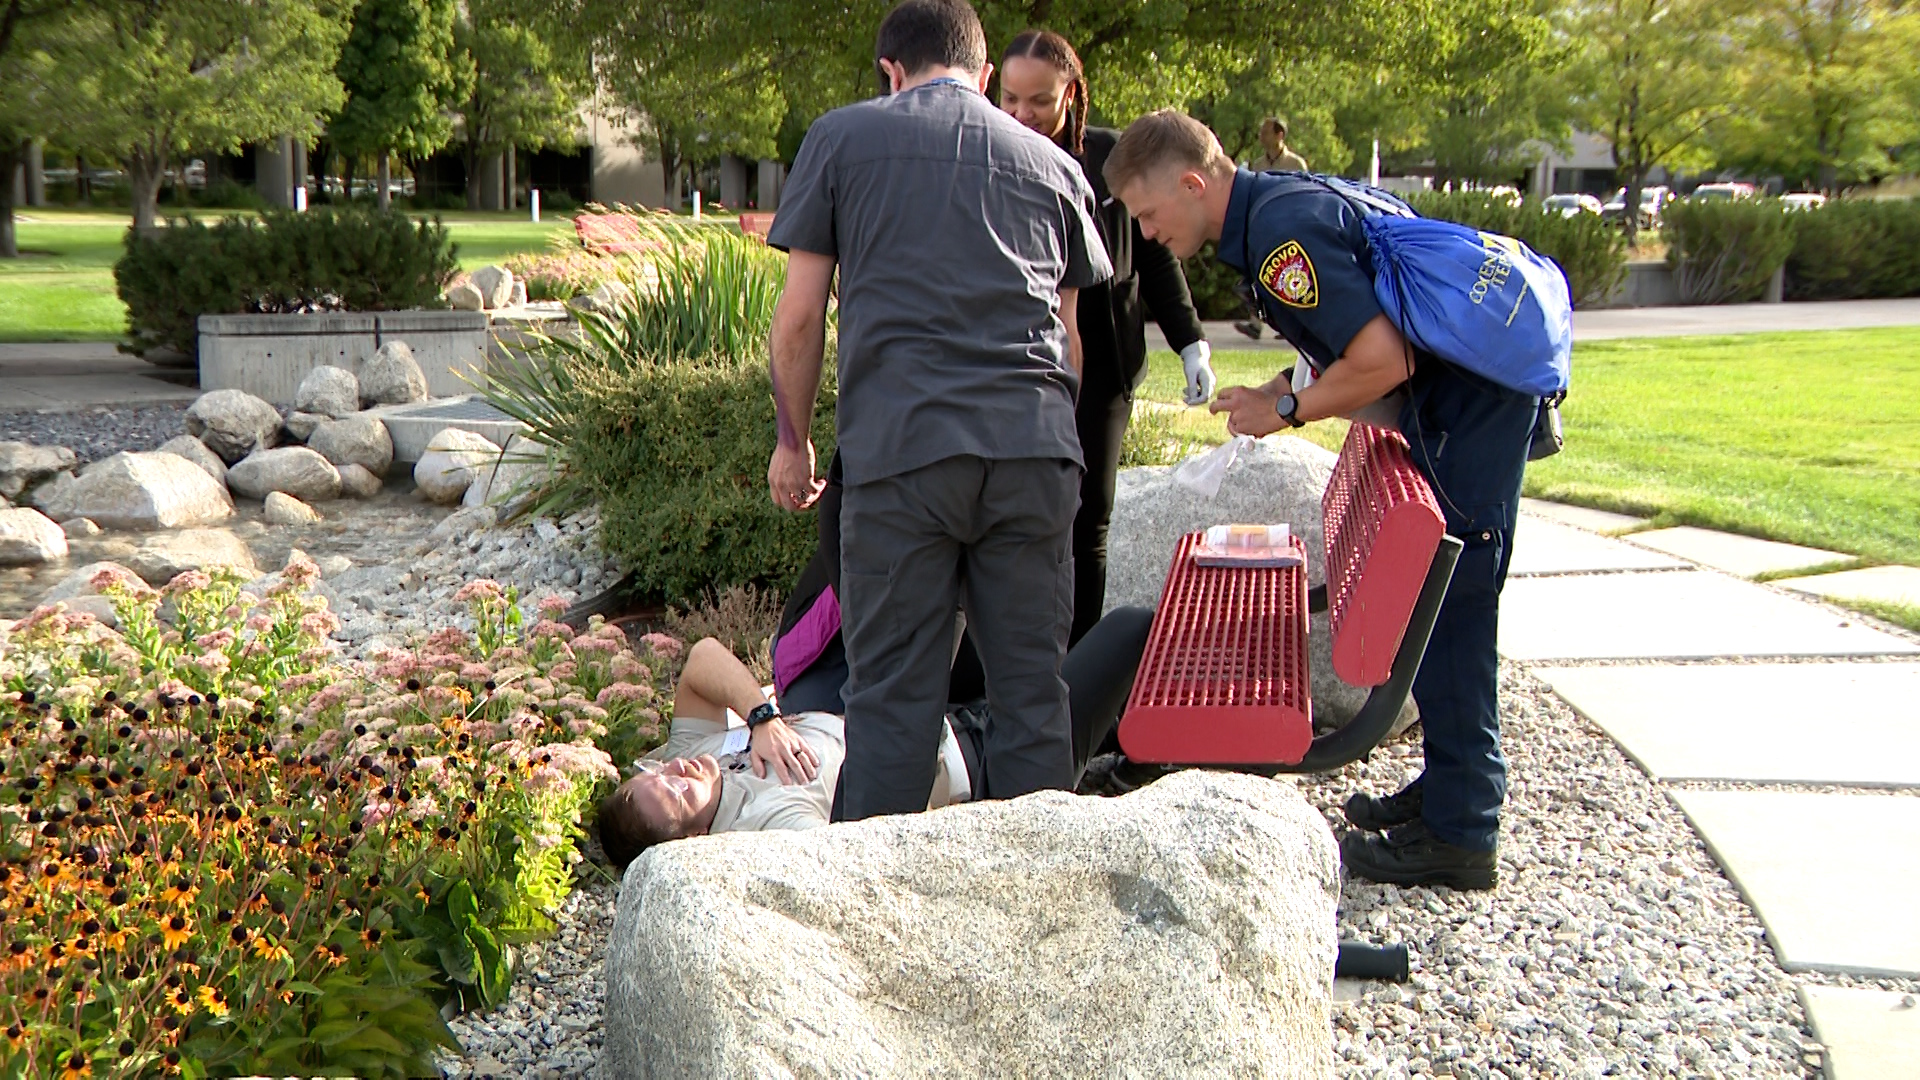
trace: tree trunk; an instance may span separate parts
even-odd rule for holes
[[[128,176],[132,198],[133,228],[140,232],[153,232],[157,227],[157,195],[166,165],[164,157],[153,157],[147,151],[135,149],[122,161]]]
[[[504,151],[504,190],[503,195],[504,209],[511,211],[517,209],[517,147],[509,146]]]
[[[1629,255],[1637,241],[1639,226],[1640,200],[1645,177],[1648,167],[1636,160],[1627,165],[1627,177],[1623,198],[1622,225]]]
[[[474,211],[481,210],[479,165],[480,157],[478,144],[470,140],[464,144],[462,158],[465,174],[465,189],[467,210]]]
[[[342,200],[350,204],[354,198],[353,189],[355,174],[356,156],[350,153],[341,153]]]
[[[75,157],[76,179],[76,193],[77,201],[82,204],[87,204],[91,202],[91,183],[88,173],[88,169],[85,157],[83,153],[76,152]]]
[[[26,145],[24,141],[17,144],[0,144],[0,258],[18,258],[18,253],[15,220],[14,189],[13,178],[23,162]]]
[[[391,152],[383,149],[378,153],[376,168],[376,207],[382,211],[391,209],[390,183],[391,179]]]

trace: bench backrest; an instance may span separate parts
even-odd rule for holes
[[[1396,431],[1356,422],[1352,425],[1323,498],[1325,565],[1335,674],[1351,685],[1371,687],[1386,683],[1446,524],[1429,487],[1414,465],[1405,439]]]
[[[771,212],[760,213],[748,212],[742,212],[738,217],[738,225],[743,234],[765,238],[772,227],[776,214]]]

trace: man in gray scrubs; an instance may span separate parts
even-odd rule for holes
[[[850,673],[845,689],[847,754],[840,785],[845,819],[925,809],[941,734],[958,609],[975,628],[994,725],[983,748],[991,798],[1073,786],[1067,688],[1059,675],[1072,613],[1071,531],[1082,467],[1073,411],[1079,376],[1074,310],[1076,293],[1112,272],[1093,223],[1092,190],[1067,154],[997,109],[983,94],[990,72],[979,18],[964,0],[907,0],[888,13],[875,50],[888,95],[833,111],[813,123],[787,181],[769,243],[790,253],[786,287],[774,319],[771,364],[780,430],[768,473],[771,497],[788,510],[810,507],[822,488],[808,433],[821,374],[825,310],[835,269],[839,272],[838,440],[845,485],[841,514],[841,613]]]

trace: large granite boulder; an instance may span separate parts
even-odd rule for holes
[[[511,271],[499,266],[489,265],[472,272],[468,281],[481,293],[483,308],[490,310],[505,307],[509,304],[515,279]]]
[[[1325,583],[1321,498],[1338,455],[1296,436],[1271,436],[1257,440],[1239,453],[1213,498],[1203,497],[1174,478],[1175,467],[1148,467],[1125,470],[1118,477],[1110,534],[1106,610],[1125,605],[1157,606],[1177,543],[1187,533],[1218,524],[1287,522],[1306,547],[1309,586]],[[1367,690],[1342,682],[1333,671],[1331,633],[1325,616],[1310,619],[1308,640],[1315,725],[1320,731],[1345,725],[1366,701]],[[1417,712],[1410,698],[1393,728],[1396,733],[1416,722]]]
[[[222,528],[205,528],[153,535],[142,540],[139,546],[125,561],[126,567],[151,585],[162,586],[182,572],[227,567],[240,571],[247,578],[257,577],[258,569],[251,551],[243,540],[230,530]]]
[[[427,381],[413,354],[411,347],[403,341],[391,341],[382,345],[375,354],[363,363],[359,375],[359,392],[363,403],[370,406],[400,404],[424,400],[428,393]]]
[[[342,368],[324,365],[315,368],[303,379],[296,390],[294,406],[296,411],[339,419],[354,415],[359,409],[360,390],[358,380],[352,372]]]
[[[331,418],[323,414],[296,411],[288,415],[285,422],[285,430],[293,439],[304,444],[322,423],[326,422]]]
[[[383,486],[383,479],[364,467],[356,464],[349,464],[338,468],[341,479],[341,497],[356,499],[369,499],[379,494]]]
[[[189,407],[185,419],[188,434],[196,437],[230,466],[257,449],[270,448],[277,444],[282,418],[273,405],[260,398],[237,389],[221,389],[204,394]]]
[[[264,518],[268,524],[286,526],[300,526],[318,523],[324,519],[320,513],[298,499],[283,492],[274,491],[268,493],[263,500]]]
[[[187,435],[181,435],[168,440],[156,448],[155,452],[175,454],[191,462],[202,469],[221,486],[225,487],[227,467],[224,461],[197,438]]]
[[[67,536],[60,526],[38,511],[30,508],[0,509],[0,566],[30,565],[65,558],[68,553]]]
[[[502,516],[510,516],[525,508],[539,492],[540,488],[554,477],[554,467],[544,456],[544,448],[528,439],[515,434],[506,441],[500,458],[474,468],[471,483],[461,500],[466,507],[494,506]],[[542,455],[542,460],[529,460],[536,455]]]
[[[483,436],[450,426],[433,436],[412,472],[419,492],[432,502],[448,505],[461,501],[479,471],[495,463],[500,455],[499,448]]]
[[[39,598],[38,605],[48,605],[101,594],[101,590],[95,587],[93,579],[103,571],[110,571],[123,578],[137,577],[129,567],[117,562],[104,560],[91,563],[70,572]]]
[[[484,309],[485,298],[479,289],[469,281],[461,281],[449,287],[446,291],[445,296],[451,309],[459,311],[480,311]]]
[[[1242,775],[1188,770],[1115,800],[1053,792],[792,833],[725,834],[668,843],[644,854],[625,873],[606,961],[606,1077],[1093,1076],[1325,1077],[1332,1072],[1331,989],[1340,876],[1328,826],[1291,784]]]
[[[248,498],[263,499],[270,492],[281,491],[307,502],[330,500],[339,497],[341,482],[337,469],[322,455],[307,447],[285,447],[258,451],[229,468],[228,483],[233,492]]]
[[[44,446],[9,440],[0,442],[0,498],[11,500],[16,498],[35,484],[56,474],[71,471],[77,463],[77,457],[72,449],[62,446]]]
[[[376,476],[383,476],[393,461],[394,445],[386,425],[374,416],[356,415],[345,419],[323,422],[312,432],[307,445],[337,467],[355,464],[360,465]]]
[[[199,466],[173,452],[124,452],[91,464],[77,480],[56,483],[36,505],[50,518],[61,521],[85,517],[108,529],[143,530],[180,528],[219,522],[233,516],[233,503],[226,489]]]

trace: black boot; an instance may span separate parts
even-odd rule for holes
[[[1417,777],[1399,792],[1384,797],[1358,793],[1349,797],[1344,808],[1345,816],[1351,825],[1362,830],[1377,832],[1414,822],[1421,817],[1423,805],[1423,777]]]
[[[1497,886],[1497,851],[1474,851],[1446,843],[1435,836],[1423,820],[1417,820],[1377,836],[1350,831],[1340,842],[1342,862],[1349,874],[1374,882],[1401,885],[1446,885],[1456,889],[1487,890]]]

